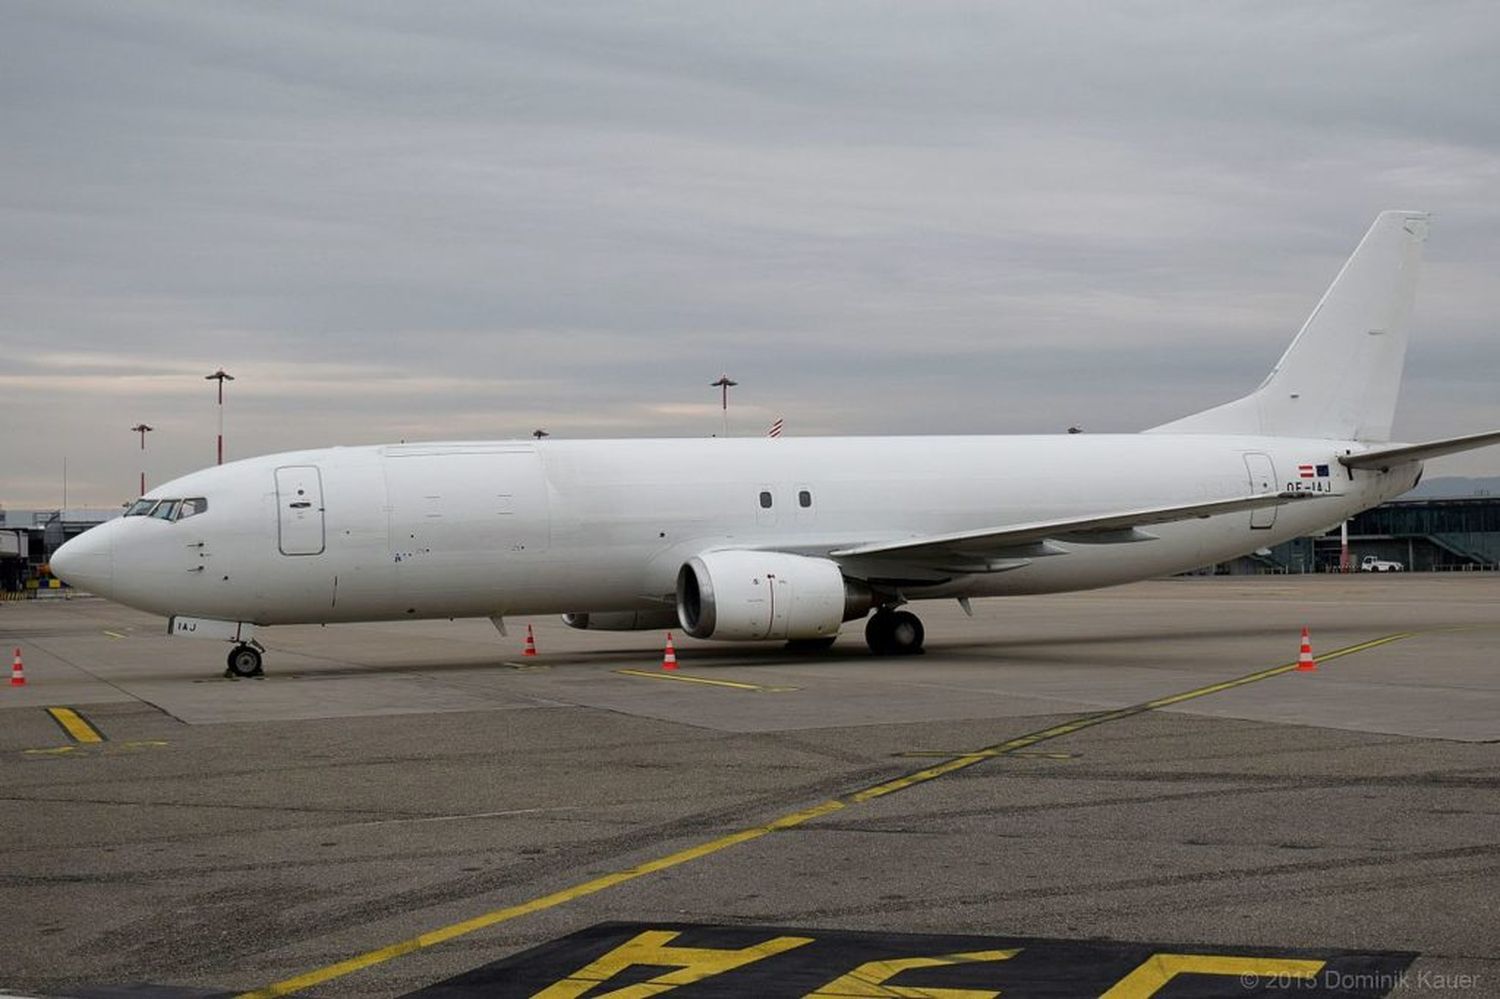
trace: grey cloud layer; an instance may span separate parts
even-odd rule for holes
[[[60,455],[70,455],[75,497],[99,503],[124,499],[138,464],[127,428],[141,418],[162,427],[150,442],[153,480],[205,463],[214,417],[205,373],[222,364],[242,375],[231,387],[230,453],[403,437],[521,435],[539,424],[564,435],[697,434],[716,428],[708,382],[726,367],[743,383],[735,403],[741,433],[783,413],[792,432],[988,432],[1140,428],[1250,388],[1273,361],[1377,209],[1409,206],[1437,212],[1400,430],[1413,438],[1500,425],[1496,400],[1500,166],[1496,21],[1488,4],[573,4],[37,4],[11,11],[1,58],[0,331],[11,363],[0,384],[16,411],[3,436],[7,505],[42,505],[55,495]],[[1458,472],[1500,469],[1481,454],[1445,466]]]

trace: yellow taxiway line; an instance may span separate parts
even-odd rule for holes
[[[65,707],[48,707],[47,712],[75,742],[87,744],[104,742],[104,736],[91,724],[73,709]]]
[[[750,683],[701,677],[671,672],[659,672],[631,669],[620,669],[613,672],[622,675],[643,678],[675,681],[757,692],[785,692],[794,691],[799,688],[780,686],[764,686]]]
[[[753,827],[747,828],[536,898],[475,916],[242,994],[235,999],[276,999],[506,921],[555,907],[661,871],[673,868],[779,831],[795,828],[823,816],[915,786],[999,756],[1007,755],[1080,730],[1264,680],[1297,669],[1296,661],[1236,678],[1124,708],[1092,714],[955,757],[937,765],[847,794]],[[1415,636],[1405,631],[1322,654],[1320,661],[1337,659]],[[667,678],[748,687],[730,682],[676,676]],[[628,675],[658,677],[658,673],[619,670]]]

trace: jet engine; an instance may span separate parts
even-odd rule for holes
[[[579,612],[564,614],[562,620],[569,627],[581,630],[623,631],[669,629],[678,624],[677,612],[671,608],[658,610],[611,612]]]
[[[863,617],[873,604],[873,596],[866,585],[845,578],[838,564],[828,559],[773,552],[735,550],[712,552],[689,559],[679,570],[677,582],[677,615],[684,630],[696,638],[730,640],[792,640],[834,637],[843,621]]]

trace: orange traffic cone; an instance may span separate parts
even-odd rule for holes
[[[1308,628],[1304,625],[1301,636],[1301,646],[1296,670],[1306,672],[1317,670],[1317,665],[1312,654]]]
[[[15,647],[10,685],[14,687],[24,686],[26,682],[20,647]]]
[[[527,631],[523,653],[523,657],[533,657],[538,656],[532,625],[528,624]]]
[[[674,671],[678,668],[676,653],[671,632],[668,632],[662,667],[663,670]]]

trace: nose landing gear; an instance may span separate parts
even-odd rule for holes
[[[263,666],[262,647],[253,642],[236,645],[228,654],[225,678],[263,676]]]
[[[896,611],[889,608],[880,608],[870,618],[866,627],[866,640],[871,652],[877,655],[914,655],[922,653],[925,633],[922,623],[916,615],[906,611]]]

